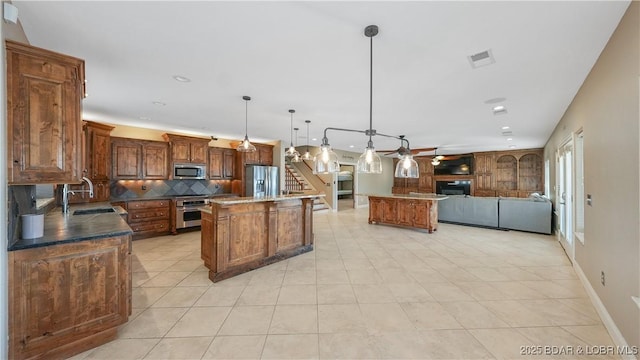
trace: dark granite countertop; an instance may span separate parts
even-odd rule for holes
[[[33,239],[20,239],[7,250],[12,251],[68,243],[123,235],[132,234],[132,230],[120,215],[127,214],[125,210],[118,206],[114,207],[115,212],[77,215],[73,215],[74,211],[81,210],[108,208],[113,207],[107,202],[102,203],[80,204],[71,205],[69,213],[63,215],[60,206],[47,213],[44,218],[44,234],[42,237]]]

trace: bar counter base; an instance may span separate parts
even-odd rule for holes
[[[313,196],[290,196],[264,199],[242,198],[226,201],[221,200],[212,203],[212,207],[202,210],[201,257],[209,271],[209,278],[213,283],[313,250]]]

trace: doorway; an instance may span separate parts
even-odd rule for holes
[[[573,141],[569,140],[558,149],[557,162],[557,185],[556,189],[558,217],[558,222],[557,229],[560,242],[572,262],[574,258],[575,246],[573,236],[573,150]]]
[[[355,181],[355,166],[351,165],[346,165],[340,164],[340,170],[337,176],[337,185],[336,189],[337,199],[337,207],[338,211],[354,209],[355,205],[354,187]]]

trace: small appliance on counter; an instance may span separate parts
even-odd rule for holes
[[[245,172],[245,193],[247,197],[270,197],[279,195],[279,171],[278,167],[272,166],[250,165],[246,165]]]

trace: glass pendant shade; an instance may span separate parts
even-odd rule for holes
[[[431,162],[432,165],[436,166],[440,164],[440,162],[437,158],[433,158]]]
[[[285,155],[288,157],[293,157],[296,153],[297,152],[292,143],[289,148],[286,150]]]
[[[251,97],[247,96],[242,96],[243,100],[245,100],[245,136],[243,141],[237,146],[236,150],[239,152],[252,152],[256,151],[256,147],[252,144],[250,142],[248,138],[248,103],[251,99]]]
[[[302,155],[302,160],[313,160],[313,158],[308,149],[307,147],[305,154],[304,152],[304,155]]]
[[[417,162],[414,160],[412,155],[405,155],[397,162],[395,170],[395,177],[402,178],[419,178],[419,170]]]
[[[298,163],[296,162],[301,162],[302,160],[302,159],[299,153],[296,150],[296,152],[292,158],[291,157],[291,162]]]
[[[314,156],[314,165],[313,174],[327,174],[339,171],[340,167],[337,154],[332,151],[331,147],[327,144],[323,144],[320,148],[320,152]]]
[[[368,146],[360,157],[357,163],[357,171],[361,173],[382,174],[382,164],[380,156],[376,152],[374,146]]]
[[[250,142],[247,135],[245,135],[245,137],[243,141],[237,146],[236,150],[240,152],[252,152],[256,151],[256,147],[252,144]]]

